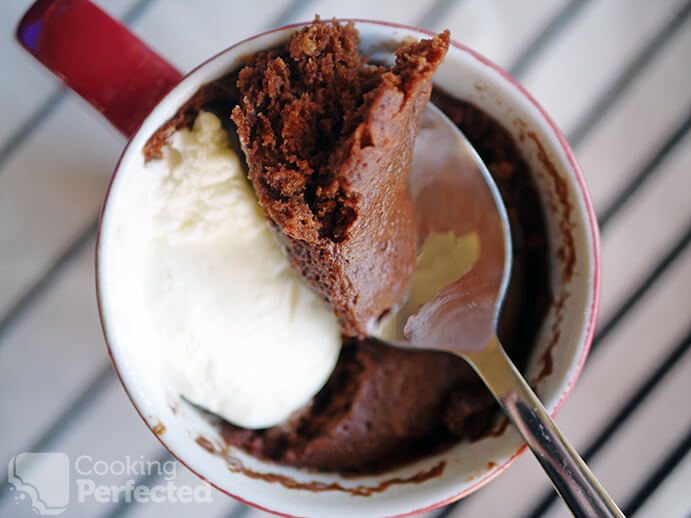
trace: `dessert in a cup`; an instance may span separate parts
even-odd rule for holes
[[[216,423],[226,443],[268,461],[316,470],[353,474],[381,472],[441,451],[463,439],[477,439],[499,427],[491,396],[463,360],[440,352],[403,350],[367,338],[368,327],[406,301],[428,244],[419,242],[407,181],[418,120],[430,97],[463,130],[485,160],[502,193],[510,215],[515,254],[511,284],[500,323],[502,341],[520,366],[546,315],[550,301],[545,221],[534,177],[507,130],[477,106],[456,99],[433,86],[433,75],[448,50],[449,33],[399,46],[394,64],[375,63],[358,50],[358,33],[352,24],[314,21],[278,47],[248,55],[240,68],[202,87],[146,143],[143,187],[149,200],[133,220],[142,258],[141,283],[170,387]],[[523,295],[530,289],[533,295],[529,305]],[[453,236],[448,249],[464,236]]]
[[[420,283],[456,279],[478,257],[473,235],[431,234],[416,207],[413,237],[396,229],[396,221],[405,221],[407,192],[399,190],[401,180],[378,178],[381,194],[360,182],[373,172],[363,158],[373,156],[404,176],[410,148],[404,137],[415,138],[412,181],[423,155],[435,156],[434,146],[424,146],[428,111],[420,118],[399,92],[417,95],[424,108],[428,96],[465,132],[491,170],[508,208],[515,254],[509,292],[499,321],[499,334],[515,363],[525,366],[550,411],[560,407],[579,373],[592,336],[598,284],[597,232],[580,172],[563,137],[535,101],[508,75],[477,54],[443,36],[383,22],[356,22],[301,24],[263,33],[226,49],[185,76],[146,117],[126,147],[106,196],[97,245],[97,288],[102,325],[115,368],[138,412],[164,445],[191,470],[226,493],[268,510],[293,516],[403,515],[436,507],[467,495],[500,473],[518,454],[522,442],[504,423],[479,379],[462,360],[439,352],[398,349],[365,337],[362,328],[390,315],[413,314]],[[386,262],[391,241],[380,237],[399,237],[397,258],[414,242],[414,273],[406,279],[406,262]],[[402,280],[406,285],[392,312],[377,288]],[[341,90],[312,81],[330,69],[341,69]],[[374,296],[370,311],[347,296],[364,289]],[[457,192],[443,192],[443,211],[456,208]],[[459,257],[452,270],[439,269],[438,257]],[[357,229],[370,228],[358,237],[379,248],[356,247]],[[305,221],[284,215],[286,205],[306,216]],[[386,275],[367,277],[368,262]],[[381,101],[386,94],[398,104],[398,112]],[[398,214],[375,212],[383,204]],[[417,205],[419,183],[411,183]],[[347,250],[350,263],[337,263]],[[298,74],[301,64],[312,74]],[[391,227],[374,223],[388,219]]]
[[[518,455],[522,443],[512,430],[495,426],[490,396],[462,360],[439,353],[397,349],[364,337],[371,322],[394,315],[389,323],[415,313],[418,296],[462,275],[478,257],[474,235],[430,234],[425,216],[469,211],[457,189],[429,197],[420,185],[417,164],[435,155],[435,145],[426,145],[429,109],[417,120],[432,88],[432,100],[466,133],[492,172],[509,212],[514,252],[510,289],[499,321],[499,335],[517,365],[522,365],[551,413],[560,407],[576,381],[593,336],[599,293],[599,258],[597,224],[581,172],[564,137],[537,102],[507,73],[469,48],[416,28],[359,19],[353,25],[297,24],[259,34],[225,49],[184,76],[90,1],[39,0],[27,13],[17,28],[18,42],[88,101],[130,139],[118,163],[105,200],[97,240],[96,265],[99,312],[112,362],[134,406],[165,447],[190,469],[229,495],[280,514],[300,516],[392,516],[429,510],[467,495],[499,474]],[[408,221],[407,194],[401,187],[417,125],[419,130],[409,179],[416,206],[414,226]],[[368,159],[378,159],[388,174],[377,176]],[[418,211],[419,199],[436,204],[433,211]],[[439,268],[440,256],[454,258],[449,269]]]

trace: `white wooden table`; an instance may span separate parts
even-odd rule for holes
[[[602,224],[603,290],[599,331],[580,381],[556,420],[629,516],[691,517],[691,181],[691,3],[687,0],[261,0],[101,0],[96,3],[122,20],[183,72],[234,41],[283,23],[336,16],[384,19],[439,30],[449,28],[454,39],[473,47],[516,75],[565,131],[581,162]],[[0,241],[0,460],[6,462],[21,452],[63,452],[74,458],[85,455],[108,462],[124,458],[171,460],[139,419],[115,376],[103,342],[96,311],[92,263],[96,218],[109,178],[124,141],[100,115],[67,90],[13,41],[14,27],[31,0],[1,0],[0,5]],[[502,476],[461,503],[427,514],[436,517],[520,517],[567,516],[533,458],[525,454]],[[70,506],[64,516],[149,516],[258,517],[262,514],[214,491],[211,503],[84,504]],[[0,471],[0,516],[34,516],[29,506],[10,491],[3,467]],[[178,464],[175,483],[197,485],[197,479]],[[156,485],[163,477],[145,474],[136,483]],[[110,483],[121,483],[126,477],[110,476]]]

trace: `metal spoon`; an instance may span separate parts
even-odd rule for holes
[[[464,358],[480,376],[535,455],[569,509],[576,517],[620,517],[624,516],[577,453],[558,429],[533,391],[505,353],[496,334],[496,324],[510,276],[512,257],[510,230],[506,211],[497,188],[484,163],[459,129],[437,108],[430,103],[421,117],[409,182],[422,243],[431,235],[452,233],[459,237],[473,231],[479,243],[477,259],[462,277],[443,287],[412,316],[400,312],[370,331],[372,336],[393,345],[446,351]]]

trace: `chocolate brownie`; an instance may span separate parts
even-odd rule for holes
[[[358,34],[352,23],[344,24],[316,21],[293,35],[284,46],[250,56],[239,73],[238,87],[243,100],[231,113],[249,166],[249,176],[266,215],[279,230],[293,266],[333,309],[346,335],[366,337],[368,324],[401,301],[405,295],[414,272],[417,247],[413,206],[407,190],[407,179],[416,133],[416,123],[430,96],[434,72],[448,50],[449,32],[399,48],[394,67],[370,64],[358,50]]]

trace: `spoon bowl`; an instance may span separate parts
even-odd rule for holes
[[[433,103],[429,103],[418,124],[418,132],[409,177],[409,187],[415,210],[418,234],[423,254],[433,236],[446,235],[451,237],[436,244],[434,268],[444,274],[435,276],[436,286],[429,286],[429,276],[415,276],[410,298],[419,299],[408,302],[371,330],[372,335],[382,340],[399,346],[446,350],[452,352],[472,351],[485,346],[494,332],[502,301],[509,283],[512,260],[511,238],[508,217],[498,189],[484,163],[461,131]],[[465,262],[458,277],[459,270],[454,263]],[[428,284],[423,291],[417,287],[422,283]],[[421,292],[425,301],[414,295]]]
[[[391,345],[445,351],[462,357],[471,365],[492,393],[540,463],[571,512],[578,517],[623,517],[621,512],[581,458],[558,429],[531,388],[504,351],[496,332],[497,321],[511,273],[512,253],[509,221],[500,194],[485,164],[459,129],[437,108],[430,103],[421,117],[414,156],[409,175],[409,187],[415,210],[421,250],[408,300],[370,330],[372,336]],[[427,254],[436,254],[435,261],[421,259]],[[436,243],[432,250],[426,250],[430,243]],[[457,264],[467,263],[459,272]],[[465,246],[458,245],[465,238]]]

